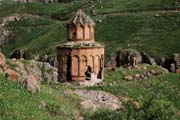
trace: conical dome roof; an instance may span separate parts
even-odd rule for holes
[[[94,21],[80,9],[72,18],[69,23],[78,24],[83,25],[88,24],[95,25]]]

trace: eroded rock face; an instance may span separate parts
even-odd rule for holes
[[[33,93],[40,92],[40,86],[38,80],[35,76],[31,75],[27,76],[27,89],[31,92]]]
[[[143,63],[147,63],[151,65],[157,65],[157,64],[154,58],[153,58],[149,55],[148,54],[143,52],[142,54],[141,52],[142,57],[142,61]],[[163,63],[162,62],[162,64],[163,64]]]
[[[14,81],[18,80],[19,76],[18,73],[13,70],[9,69],[8,68],[5,72],[8,76],[10,80],[16,80]]]
[[[111,54],[110,57],[110,59],[106,65],[106,67],[110,69],[115,69],[113,68],[117,67],[117,55],[115,54]]]
[[[21,60],[11,59],[10,61],[9,59],[7,63],[11,66],[13,66],[13,70],[9,69],[8,65],[5,65],[3,68],[3,72],[7,74],[8,75],[10,79],[15,80],[21,83],[26,85],[29,91],[33,93],[40,92],[40,86],[39,81],[43,79],[50,81],[52,80],[57,81],[58,76],[57,72],[57,68],[52,67],[49,63],[45,63],[39,62],[32,60],[31,61],[25,60]],[[44,76],[45,73],[48,76]]]
[[[174,72],[179,71],[180,69],[180,53],[176,54],[173,54],[170,58],[166,59],[163,61],[161,59],[162,64],[163,62],[162,66],[168,69],[169,71]]]
[[[42,69],[44,69],[43,74],[42,72],[42,77],[46,80],[51,81],[58,82],[58,69],[57,68],[52,66],[48,63],[46,62],[41,63],[39,64]]]
[[[175,63],[176,69],[180,69],[180,54],[173,54],[173,62]]]
[[[101,91],[94,91],[80,90],[76,90],[73,92],[80,96],[83,100],[80,104],[82,108],[87,109],[91,109],[96,110],[102,108],[108,109],[111,110],[116,110],[121,108],[121,103],[117,97],[109,93],[108,93]]]
[[[1,53],[0,54],[0,66],[4,66],[6,64],[5,60],[5,56]]]
[[[19,76],[19,74],[15,71],[9,68],[9,67],[6,63],[5,57],[1,52],[0,54],[0,67],[1,71],[0,69],[1,72],[6,74],[10,80],[18,80]]]
[[[126,50],[122,50],[119,55],[119,63],[123,66],[135,66],[142,62],[142,58],[141,54],[137,51],[132,49],[124,49]]]

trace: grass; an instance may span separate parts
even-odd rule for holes
[[[94,8],[96,12],[96,14],[105,14],[109,13],[126,12],[137,12],[144,11],[159,10],[163,10],[176,9],[177,7],[176,3],[175,5],[175,0],[150,0],[152,1],[144,0],[126,0],[100,0],[103,2],[97,1],[93,1],[95,2],[91,4],[95,6]]]
[[[2,49],[6,56],[10,56],[10,54],[16,49],[24,49],[27,53],[31,55],[36,54],[46,54],[47,52],[52,53],[54,56],[56,52],[56,45],[60,43],[65,42],[66,38],[66,28],[64,25],[64,19],[68,18],[76,11],[80,8],[82,8],[91,15],[89,8],[93,6],[98,16],[94,16],[93,19],[98,21],[102,19],[103,22],[99,23],[97,21],[96,32],[96,40],[100,42],[105,43],[106,47],[106,59],[108,59],[109,55],[119,50],[119,49],[130,48],[138,49],[138,50],[146,52],[153,57],[159,59],[163,57],[167,57],[172,54],[180,51],[180,37],[179,32],[180,14],[173,12],[165,12],[163,13],[159,10],[172,10],[176,9],[175,0],[152,0],[151,2],[147,0],[142,1],[140,0],[133,0],[129,1],[125,0],[117,0],[109,1],[111,0],[93,1],[93,2],[81,0],[77,0],[70,3],[46,4],[35,2],[28,4],[10,4],[4,1],[4,2],[0,7],[0,17],[1,17],[16,13],[24,13],[29,14],[40,15],[39,18],[30,17],[22,20],[18,22],[12,22],[5,28],[14,32],[14,34],[10,39],[10,40]],[[49,19],[53,17],[63,19],[59,21]],[[102,15],[105,13],[109,14],[106,16]],[[125,14],[118,14],[121,13],[125,12]],[[137,12],[133,14],[130,12]],[[7,10],[6,8],[12,8]]]
[[[19,120],[24,119],[31,120],[29,119],[40,120],[50,120],[65,119],[69,120],[76,119],[77,113],[81,113],[87,120],[102,119],[120,119],[122,116],[127,117],[127,108],[132,106],[132,103],[128,104],[123,101],[122,97],[127,97],[131,98],[135,101],[137,101],[143,106],[140,110],[143,110],[145,106],[147,101],[152,97],[156,100],[152,104],[152,108],[147,109],[149,110],[156,109],[156,106],[162,106],[158,110],[164,109],[174,113],[170,115],[178,119],[177,111],[178,112],[180,108],[180,101],[179,103],[180,95],[180,75],[177,74],[167,73],[161,68],[157,66],[152,66],[144,64],[145,65],[141,65],[142,68],[146,67],[146,70],[134,70],[136,69],[129,70],[125,68],[119,68],[113,71],[106,70],[104,84],[100,86],[88,87],[76,87],[71,85],[61,84],[57,84],[50,82],[41,82],[41,92],[36,94],[32,94],[27,91],[25,87],[15,82],[6,79],[4,75],[0,74],[0,119],[17,119]],[[95,112],[89,110],[79,109],[80,98],[73,94],[68,94],[64,91],[74,90],[75,89],[100,90],[111,93],[120,98],[124,109],[120,111],[99,110]],[[131,81],[126,81],[122,78],[127,75],[134,75],[138,73],[140,74],[152,70],[156,70],[164,72],[164,74],[159,76],[153,77],[146,79],[134,79]],[[45,102],[49,106],[44,109],[40,109],[39,106],[41,102]],[[170,114],[162,111],[160,111],[164,114]],[[152,110],[149,114],[154,113]],[[135,113],[140,111],[137,110],[136,109]],[[164,108],[168,106],[168,109]],[[175,113],[172,111],[174,109]]]
[[[53,49],[54,54],[56,50],[56,48],[55,46],[59,43],[63,43],[61,42],[65,41],[65,29],[61,23],[50,20],[46,18],[30,18],[28,19],[23,19],[23,20],[16,23],[12,23],[8,25],[7,29],[14,31],[15,31],[15,34],[14,35],[8,43],[4,47],[5,53],[13,53],[16,49],[22,49],[28,52],[27,53],[27,54],[36,53],[45,54],[48,50],[49,49]],[[59,36],[62,36],[60,39]],[[6,56],[11,55],[9,54]]]
[[[1,47],[6,56],[10,56],[10,54],[17,49],[24,49],[28,55],[43,55],[49,53],[52,55],[56,55],[56,45],[66,41],[66,27],[64,23],[72,14],[80,8],[84,9],[87,13],[91,15],[97,23],[96,30],[96,40],[105,44],[106,46],[106,61],[110,54],[125,48],[131,48],[146,52],[153,57],[159,59],[163,57],[167,57],[172,54],[180,52],[180,37],[179,33],[180,29],[178,26],[180,25],[180,12],[171,11],[161,12],[165,10],[173,10],[177,9],[178,4],[175,4],[175,0],[126,0],[101,0],[102,4],[99,0],[93,0],[93,3],[88,0],[76,0],[68,4],[63,3],[53,4],[43,4],[38,2],[34,2],[29,4],[19,4],[13,3],[9,4],[7,0],[3,0],[2,5],[0,5],[0,18],[14,14],[31,14],[40,16],[38,17],[27,17],[22,19],[21,21],[9,23],[5,28],[8,30],[13,31],[14,34],[10,37],[10,41]],[[5,78],[6,77],[0,73],[0,119],[16,119],[39,120],[76,119],[78,108],[79,99],[75,94],[69,95],[64,94],[65,90],[77,89],[73,86],[68,86],[64,84],[53,84],[42,82],[41,89],[41,93],[37,94],[31,94],[22,86]],[[180,109],[180,75],[176,74],[168,73],[159,76],[146,79],[135,79],[128,82],[123,80],[123,77],[127,75],[134,75],[138,73],[142,73],[145,71],[139,70],[128,70],[124,68],[119,68],[115,71],[106,71],[105,76],[104,85],[102,86],[86,87],[81,89],[96,90],[100,90],[112,93],[120,98],[124,96],[127,96],[141,103],[146,108],[145,104],[152,96],[156,96],[156,100],[152,106],[160,106],[164,109],[170,109],[171,113],[175,108],[175,119],[179,119],[177,113]],[[94,113],[89,112],[85,109],[82,113],[86,119],[117,119],[128,114],[127,110],[117,111],[100,110]],[[48,104],[48,108],[44,109],[39,109],[39,105],[43,101]],[[147,70],[155,69],[157,70],[161,70],[161,68],[147,65],[142,65],[147,67]],[[96,15],[93,15],[90,6],[95,11]],[[129,105],[122,103],[127,109]],[[102,22],[98,22],[96,21],[102,20]],[[134,113],[138,113],[137,109]],[[148,113],[155,113],[151,111]]]
[[[1,90],[0,97],[0,119],[4,119],[9,120],[13,119],[20,120],[25,120],[23,119],[30,120],[51,120],[64,119],[71,120],[76,118],[76,113],[78,109],[77,106],[79,99],[77,96],[73,95],[65,95],[64,92],[68,87],[69,86],[59,85],[58,89],[54,87],[53,86],[53,85],[49,86],[46,84],[42,84],[41,87],[41,93],[39,94],[30,94],[24,87],[20,85],[15,82],[7,80],[1,73],[0,78],[0,85],[1,83],[0,90]],[[43,109],[38,108],[43,101],[47,104],[47,107]]]
[[[178,114],[177,114],[180,108],[180,101],[179,103],[180,96],[179,92],[180,90],[179,86],[180,82],[180,75],[176,74],[168,73],[159,76],[146,79],[135,79],[131,81],[128,82],[122,79],[124,75],[130,74],[131,75],[143,72],[145,71],[140,70],[130,70],[130,71],[124,68],[118,68],[115,72],[111,71],[106,71],[105,82],[104,80],[105,85],[103,86],[99,86],[89,87],[86,89],[91,90],[99,90],[109,92],[117,96],[122,100],[122,97],[127,97],[127,96],[131,98],[135,101],[138,101],[142,107],[143,108],[137,109],[130,109],[132,103],[128,104],[121,101],[123,106],[126,107],[119,111],[111,111],[105,110],[94,112],[90,112],[90,113],[85,111],[84,114],[85,118],[90,120],[103,119],[107,120],[110,119],[129,119],[127,118],[128,114],[128,111],[132,111],[135,115],[131,115],[133,120],[135,116],[138,118],[145,119],[144,117],[136,116],[137,114],[139,115],[143,113],[144,111],[149,109],[154,111],[155,114],[156,110],[156,107],[161,106],[161,108],[158,108],[158,112],[165,105],[170,105],[168,109],[172,107],[172,109],[168,112],[173,112],[174,109],[176,111],[174,115],[173,114],[174,120],[175,120],[179,118]],[[145,107],[146,104],[151,104],[146,102],[151,99],[151,96],[155,101],[151,103],[153,105],[150,105],[152,108]],[[151,70],[152,69],[162,69],[157,67],[147,66],[148,67],[147,71]],[[163,114],[158,114],[158,118],[159,117]],[[161,113],[166,114],[164,110],[163,112]],[[158,104],[159,105],[154,105],[154,104]]]
[[[101,42],[105,43],[106,47],[106,53],[107,57],[110,53],[116,52],[118,49],[131,48],[138,49],[139,51],[143,51],[156,58],[162,57],[166,57],[172,53],[176,53],[180,51],[180,42],[179,38],[180,36],[176,33],[180,30],[178,27],[180,19],[180,14],[178,13],[166,13],[158,14],[159,16],[157,17],[155,12],[152,13],[147,13],[143,14],[139,13],[132,15],[114,16],[110,16],[105,19],[103,23],[97,24],[96,29],[96,39]]]
[[[129,48],[137,49],[147,53],[151,56],[159,59],[163,57],[167,57],[172,54],[180,52],[180,35],[178,34],[180,30],[179,26],[180,20],[180,13],[162,13],[150,12],[148,13],[139,13],[131,15],[131,14],[116,16],[109,16],[103,19],[102,23],[97,23],[96,30],[96,40],[105,44],[106,46],[106,58],[107,60],[110,54],[122,49]],[[7,56],[16,49],[24,49],[30,54],[37,53],[42,54],[46,54],[47,51],[51,51],[52,55],[56,53],[56,45],[66,41],[66,26],[62,23],[54,20],[50,20],[46,17],[42,17],[38,18],[29,18],[16,22],[10,23],[6,28],[15,32],[15,33],[9,42],[3,47],[3,51]],[[95,18],[93,19],[101,19],[103,18]]]

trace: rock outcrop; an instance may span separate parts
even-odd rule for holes
[[[58,75],[57,68],[53,67],[48,63],[44,62],[39,62],[32,60],[19,60],[15,59],[7,60],[7,64],[4,56],[1,52],[0,54],[0,72],[1,72],[7,75],[7,76],[10,80],[14,80],[26,85],[28,90],[33,93],[40,92],[40,86],[39,81],[43,79],[49,81],[53,81],[57,82],[58,78]]]
[[[18,72],[20,74],[19,81],[21,81],[23,83],[27,83],[27,80],[29,76],[33,76],[34,79],[36,79],[36,81],[45,80],[49,81],[53,81],[57,82],[58,75],[57,70],[58,69],[54,67],[49,64],[50,63],[44,62],[40,62],[32,60],[19,60],[13,59],[9,61],[9,65],[10,63],[13,67],[14,65],[14,70]]]
[[[178,54],[173,54],[170,58],[166,59],[162,59],[161,62],[162,67],[163,67],[167,68],[170,72],[176,73],[174,72],[179,73],[176,71],[180,71],[180,53]]]
[[[27,89],[31,92],[33,93],[40,92],[40,85],[37,78],[34,76],[33,75],[29,75],[27,78]]]
[[[151,56],[144,52],[141,53],[142,57],[142,62],[145,63],[152,65],[157,65],[157,64],[154,58],[151,57]]]
[[[78,95],[82,98],[82,102],[80,102],[80,106],[85,109],[91,109],[95,111],[99,109],[105,108],[106,109],[113,110],[117,110],[121,108],[121,103],[117,97],[109,93],[108,93],[101,91],[95,91],[79,90],[75,90],[74,93]]]
[[[18,80],[19,76],[19,74],[15,71],[9,68],[9,67],[6,63],[5,57],[1,52],[0,54],[0,68],[1,70],[0,71],[6,74],[9,79],[12,80]]]
[[[135,67],[137,65],[142,62],[142,58],[141,54],[137,51],[132,49],[127,49],[120,51],[118,63],[123,66],[131,66]]]
[[[111,54],[110,56],[110,60],[107,62],[106,67],[107,68],[111,69],[115,69],[118,65],[117,64],[117,55],[115,54]]]

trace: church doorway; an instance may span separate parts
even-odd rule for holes
[[[86,80],[91,80],[91,78],[92,68],[89,66],[88,66],[86,71],[85,72]]]

